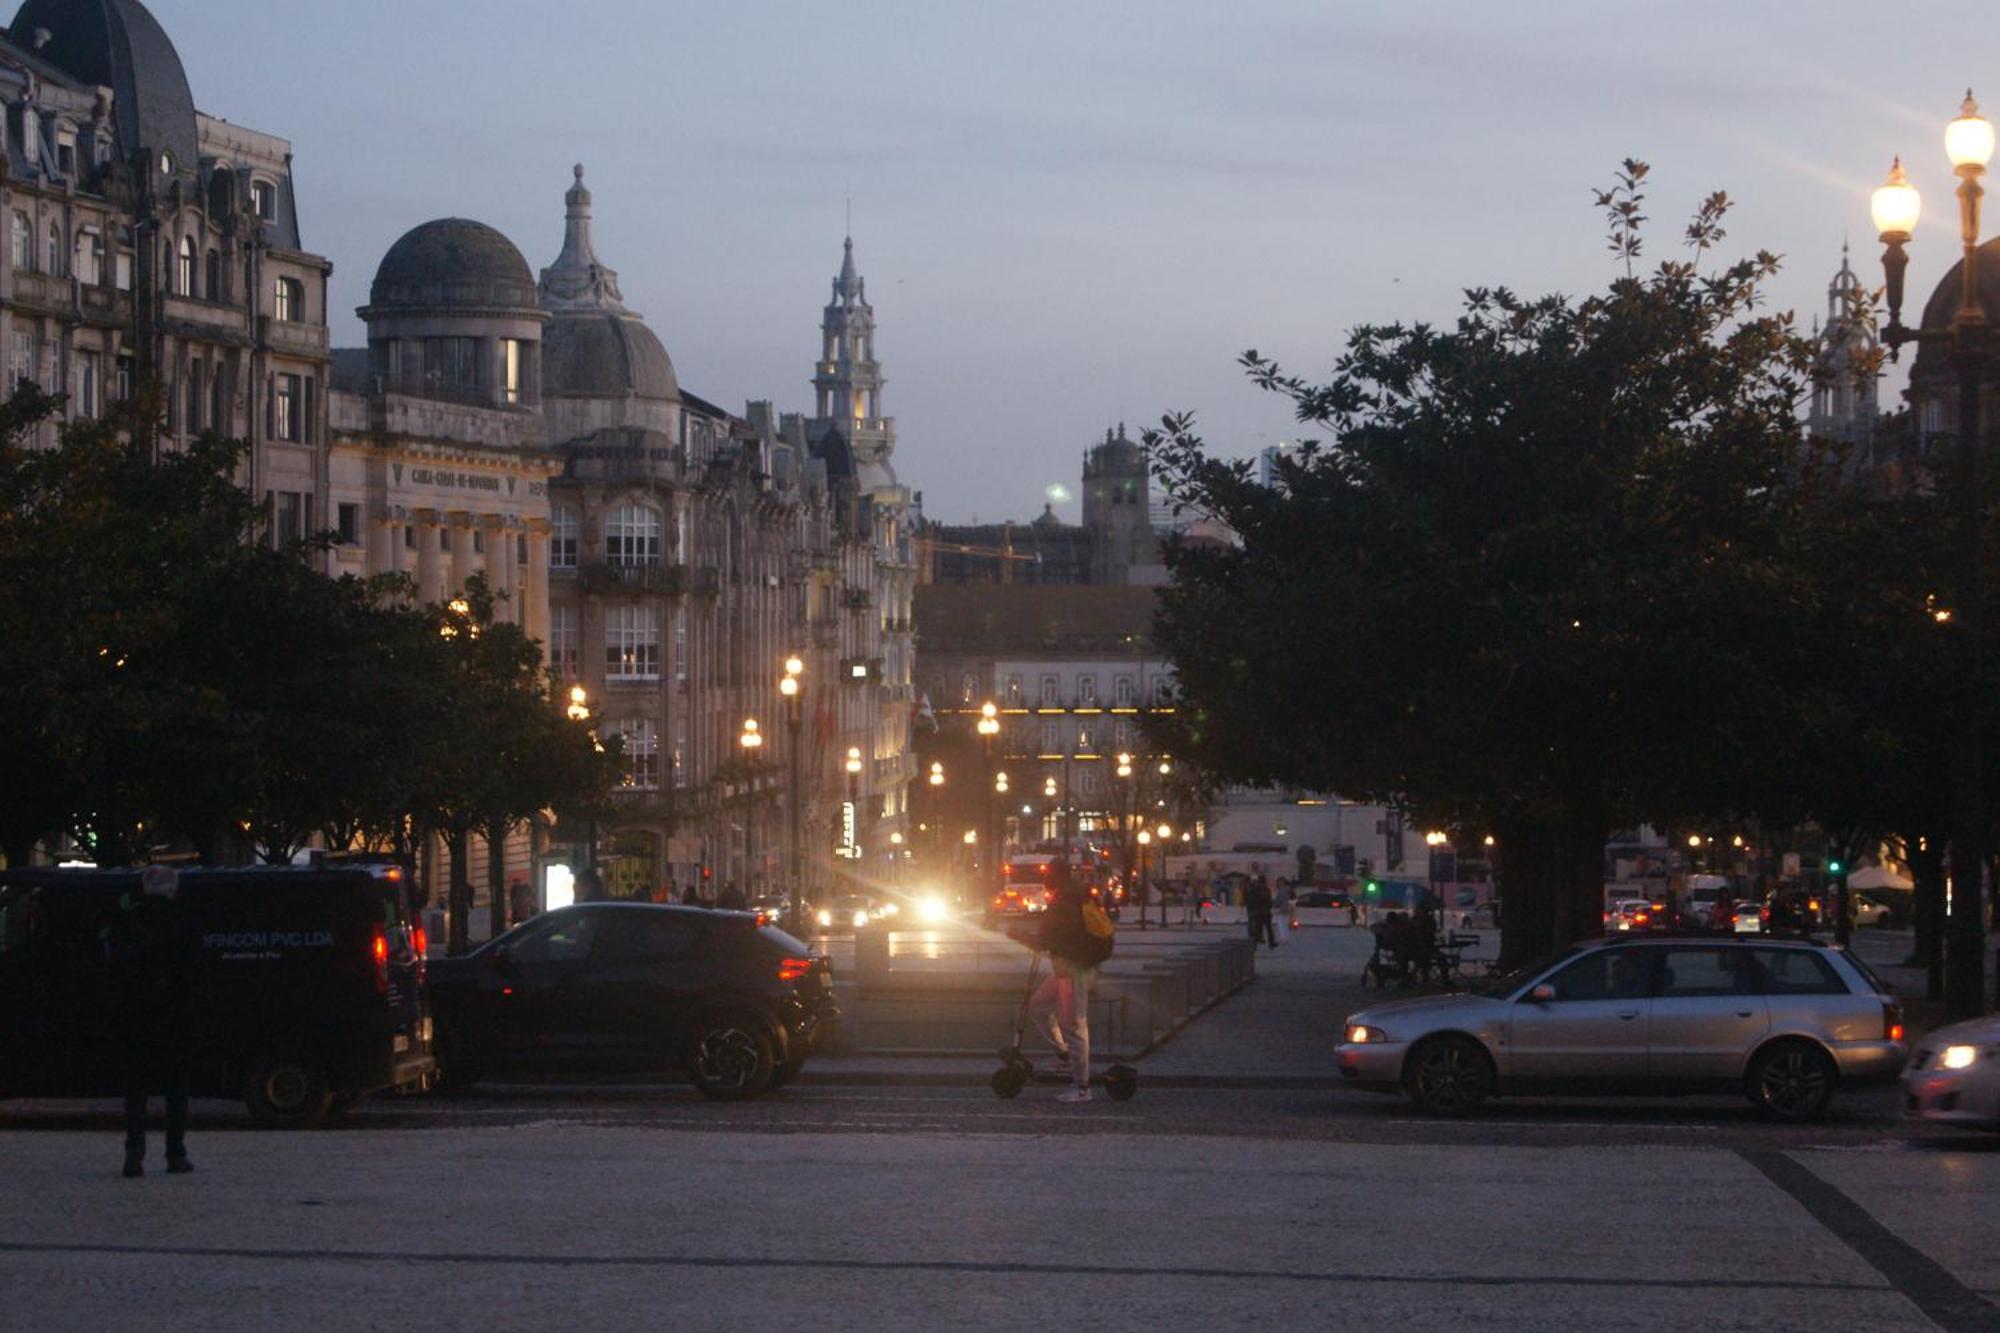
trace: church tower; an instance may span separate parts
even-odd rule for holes
[[[1082,520],[1090,541],[1091,583],[1120,585],[1130,583],[1133,567],[1156,563],[1156,543],[1151,524],[1148,470],[1143,450],[1128,438],[1122,421],[1114,433],[1107,428],[1104,439],[1087,452],[1083,472]]]
[[[832,284],[832,296],[823,313],[822,347],[813,382],[816,392],[815,437],[837,428],[851,450],[858,471],[886,473],[893,484],[890,460],[894,447],[894,419],[883,415],[881,401],[884,380],[875,353],[874,313],[865,296],[865,280],[857,274],[851,236],[845,239],[842,265]]]
[[[1807,425],[1812,438],[1863,448],[1872,438],[1878,414],[1877,338],[1864,315],[1866,296],[1849,264],[1847,247],[1843,243],[1841,268],[1829,284],[1826,323],[1818,333],[1814,370],[1814,390]]]

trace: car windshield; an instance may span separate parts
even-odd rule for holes
[[[1465,988],[1470,993],[1492,998],[1505,998],[1533,978],[1557,964],[1583,951],[1582,946],[1573,947],[1550,954],[1524,966],[1475,981]]]

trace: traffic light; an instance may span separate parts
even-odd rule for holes
[[[1839,875],[1843,873],[1844,867],[1843,863],[1837,859],[1830,859],[1827,863],[1827,872],[1831,875]]]
[[[1365,895],[1371,897],[1379,896],[1381,888],[1380,882],[1370,880],[1365,883]]]

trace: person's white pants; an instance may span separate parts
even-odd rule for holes
[[[1052,972],[1039,986],[1030,1000],[1030,1018],[1037,1028],[1057,1051],[1068,1053],[1075,1084],[1079,1087],[1090,1086],[1088,1010],[1092,968],[1072,972]]]

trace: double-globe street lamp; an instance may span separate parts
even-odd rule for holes
[[[803,702],[802,691],[803,661],[798,655],[790,655],[784,663],[784,673],[779,682],[779,691],[785,702],[788,746],[789,786],[788,815],[790,892],[789,896],[790,926],[796,934],[804,922],[804,862],[802,842],[801,744]]]
[[[1005,889],[1005,872],[1002,863],[1002,840],[998,825],[997,804],[990,794],[985,805],[983,822],[986,828],[988,869],[986,892],[990,901],[997,898]],[[993,748],[1001,729],[997,705],[989,700],[982,704],[976,729],[981,741],[984,768],[994,795],[1005,794],[1007,787],[1005,774],[995,774]]]
[[[600,896],[601,886],[597,869],[598,853],[598,840],[596,811],[593,803],[587,815],[585,873],[576,880],[575,898],[589,902]],[[592,716],[588,694],[583,684],[575,684],[570,687],[566,714],[571,721],[587,726]],[[588,733],[593,744],[599,750],[603,749],[592,729]]]
[[[845,768],[848,780],[848,809],[851,826],[849,832],[850,841],[846,851],[849,858],[858,861],[864,857],[865,836],[861,825],[859,795],[859,784],[862,767],[862,755],[859,747],[851,746],[846,753]],[[858,881],[862,872],[860,867],[856,866],[851,872]]]
[[[1957,176],[1962,254],[1959,304],[1944,329],[1908,328],[1900,321],[1908,245],[1920,213],[1920,199],[1897,157],[1884,184],[1874,192],[1870,209],[1882,242],[1889,320],[1881,335],[1893,354],[1905,343],[1934,344],[1946,349],[1957,379],[1958,413],[1954,479],[1955,615],[1939,621],[1955,627],[1959,670],[1953,687],[1962,724],[1954,729],[1952,764],[1952,896],[1948,918],[1945,998],[1949,1014],[1960,1019],[1983,1013],[1984,898],[1988,813],[1983,787],[1983,729],[1973,721],[1980,715],[1984,609],[1983,391],[1997,336],[1980,300],[1978,262],[1982,177],[1995,149],[1995,134],[1968,91],[1959,115],[1946,127],[1945,148]]]

